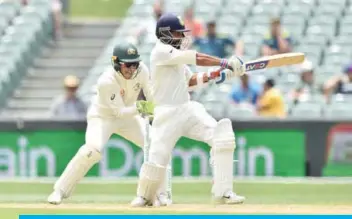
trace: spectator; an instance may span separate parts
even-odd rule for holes
[[[155,3],[153,5],[154,18],[149,20],[146,22],[141,22],[141,25],[137,28],[137,32],[134,28],[133,33],[133,37],[130,37],[128,40],[130,43],[137,44],[141,43],[143,41],[143,37],[144,37],[147,35],[151,36],[155,36],[155,29],[157,20],[162,16],[163,12],[163,8],[164,2],[162,1],[155,1]]]
[[[327,97],[331,95],[332,94],[346,94],[351,95],[352,93],[352,64],[348,64],[344,69],[344,74],[342,75],[336,76],[327,81],[324,87],[324,90]]]
[[[57,116],[61,117],[78,118],[83,118],[86,116],[86,112],[87,108],[85,104],[80,98],[76,96],[76,92],[79,86],[79,80],[76,76],[70,75],[69,75],[65,77],[64,81],[64,85],[66,92],[66,94],[59,97],[55,100],[52,106],[51,111],[51,115],[57,117]]]
[[[280,18],[275,18],[271,20],[271,31],[266,34],[265,34],[262,47],[262,55],[265,56],[273,55],[278,54],[290,52],[292,51],[292,40],[288,31],[282,29],[281,24]]]
[[[204,28],[202,23],[198,20],[194,18],[193,9],[193,7],[187,7],[184,13],[184,20],[186,28],[191,30],[192,37],[197,38],[199,38],[203,36],[204,34]]]
[[[250,81],[249,77],[250,76],[246,74],[241,77],[241,83],[240,85],[236,84],[233,88],[231,92],[231,97],[234,102],[239,104],[240,103],[248,103],[252,105],[256,105],[257,101],[259,95],[261,90],[259,84],[253,81]]]
[[[294,102],[298,102],[300,98],[301,99],[303,98],[305,99],[318,94],[322,94],[323,92],[323,85],[319,84],[315,82],[314,74],[314,70],[312,62],[306,60],[301,64],[300,68],[301,74],[301,80],[293,92],[293,98]]]
[[[52,14],[54,27],[53,34],[54,40],[58,40],[61,38],[62,34],[62,4],[60,0],[53,0],[52,3]]]
[[[228,37],[223,37],[217,34],[216,29],[216,22],[214,21],[209,21],[207,24],[207,34],[205,37],[199,38],[195,38],[194,42],[194,46],[197,47],[197,50],[202,53],[223,58],[224,58],[233,54],[228,54],[227,51],[228,47],[232,47],[233,53],[237,55],[238,56],[242,56],[243,54],[243,45],[242,41],[240,41],[236,43],[231,39]]]
[[[275,84],[274,80],[270,79],[269,79],[264,83],[263,92],[258,101],[257,109],[260,116],[269,117],[274,117],[283,118],[286,116],[284,100],[282,95],[278,89],[274,88]]]

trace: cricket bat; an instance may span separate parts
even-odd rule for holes
[[[278,67],[289,65],[299,64],[303,62],[305,58],[305,57],[304,53],[286,53],[282,54],[274,55],[270,56],[267,56],[251,61],[245,63],[245,68],[247,72],[250,71],[258,70],[262,69]]]

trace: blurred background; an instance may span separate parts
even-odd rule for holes
[[[58,176],[79,147],[84,143],[85,113],[94,92],[94,86],[99,76],[110,62],[113,47],[120,42],[128,41],[136,44],[144,62],[149,66],[149,54],[156,41],[155,28],[156,19],[166,12],[172,12],[180,15],[191,32],[193,40],[190,47],[204,53],[225,58],[236,55],[247,61],[263,56],[293,52],[304,52],[307,59],[300,65],[256,71],[218,86],[211,85],[191,93],[192,99],[203,103],[208,111],[216,118],[228,117],[232,120],[237,139],[236,156],[239,160],[235,174],[242,176],[352,176],[352,1],[348,0],[44,0],[0,0],[0,166],[0,176],[6,177],[25,176]],[[142,153],[131,143],[115,135],[108,143],[104,161],[89,172],[90,176],[136,176],[142,160]],[[183,137],[178,143],[174,153],[174,176],[207,176],[211,173],[208,164],[208,146]],[[195,72],[203,72],[209,69],[192,66]]]

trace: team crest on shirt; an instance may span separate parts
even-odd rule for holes
[[[135,84],[133,88],[135,90],[133,91],[138,91],[141,87],[140,83],[136,83],[138,84]]]
[[[125,95],[125,90],[123,89],[121,89],[120,92],[121,97],[124,97]]]

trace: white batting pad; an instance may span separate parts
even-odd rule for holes
[[[60,190],[65,198],[69,197],[72,193],[76,185],[87,173],[91,167],[95,164],[100,161],[101,157],[100,153],[94,149],[91,149],[84,145],[83,145],[69,163],[64,171],[54,186],[54,190]]]
[[[166,168],[162,166],[147,162],[144,162],[141,168],[138,186],[137,192],[137,196],[143,197],[144,198],[149,201],[153,202],[156,196],[157,191],[161,184],[164,179],[166,171]]]
[[[212,191],[214,197],[222,197],[227,191],[232,191],[233,187],[233,158],[235,147],[235,139],[232,127],[231,121],[228,119],[223,119],[218,122],[217,126],[214,131],[213,140],[212,152],[213,172],[213,179],[214,179]]]
[[[172,172],[171,159],[166,169],[166,173],[164,178],[161,183],[160,188],[158,190],[158,194],[163,193],[169,194],[168,195],[171,200],[172,192]]]

